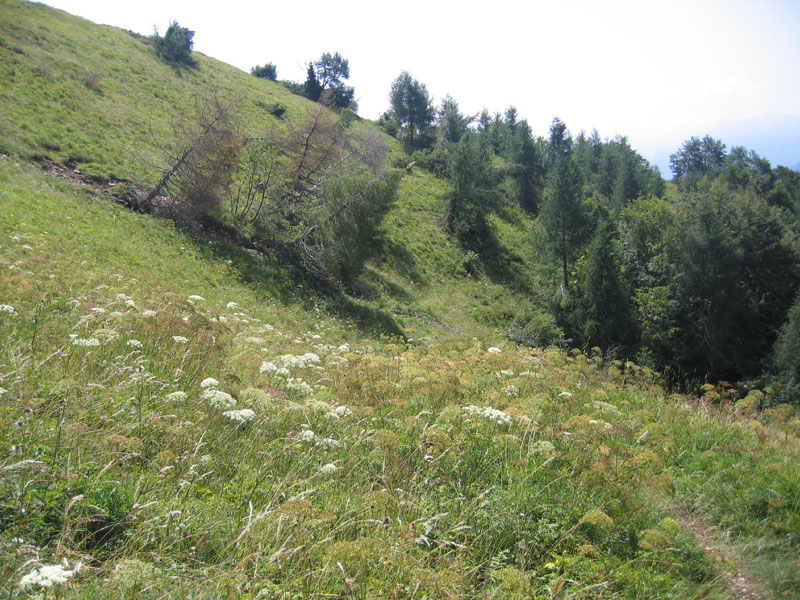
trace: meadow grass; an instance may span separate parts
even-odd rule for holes
[[[82,563],[76,576],[56,588],[61,597],[269,596],[620,598],[726,597],[713,565],[661,506],[675,496],[746,541],[765,538],[779,545],[784,564],[796,552],[797,442],[785,419],[767,424],[697,410],[678,397],[666,398],[649,370],[579,354],[516,347],[498,339],[454,335],[422,344],[370,339],[324,310],[270,296],[239,279],[234,259],[222,257],[167,223],[119,209],[83,187],[53,179],[8,158],[0,163],[2,263],[0,333],[5,341],[1,363],[3,464],[0,589],[11,598],[37,592],[19,584],[36,566]],[[791,590],[792,580],[780,580],[775,589]]]
[[[501,274],[523,269],[533,282],[541,275],[529,237],[530,219],[516,207],[498,207],[491,220],[495,246],[474,258],[440,231],[450,189],[444,181],[415,168],[405,175],[363,280],[369,290],[359,299],[321,290],[273,257],[117,207],[91,188],[50,178],[25,160],[40,156],[69,163],[91,177],[149,181],[174,115],[191,113],[193,98],[213,87],[239,102],[246,131],[285,126],[303,115],[310,104],[282,88],[198,54],[197,68],[176,70],[156,58],[146,38],[89,23],[43,6],[3,0],[0,8],[0,184],[0,596],[86,598],[246,597],[571,598],[726,598],[719,568],[669,514],[676,503],[728,534],[775,597],[796,598],[800,525],[797,415],[790,406],[756,414],[754,398],[714,403],[665,393],[654,372],[596,354],[524,347],[508,343],[504,331],[525,304],[545,301],[545,289],[511,289]],[[64,560],[63,582],[47,588],[20,585],[55,571]],[[282,122],[267,110],[277,102],[288,107]],[[350,124],[354,136],[372,126],[357,119]]]

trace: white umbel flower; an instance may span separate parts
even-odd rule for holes
[[[35,587],[47,588],[65,583],[80,571],[81,565],[80,561],[71,570],[65,560],[63,564],[49,565],[44,565],[35,569],[24,576],[19,583],[19,587],[25,589]]]
[[[200,383],[200,387],[204,389],[207,388],[219,388],[219,382],[215,379],[210,377],[205,379]]]
[[[229,394],[223,391],[213,388],[208,388],[202,393],[201,397],[209,402],[215,409],[224,410],[231,410],[236,404],[236,400]]]
[[[339,469],[334,463],[328,463],[319,468],[319,473],[324,476],[330,476],[335,474]]]
[[[223,415],[235,423],[240,426],[246,426],[254,419],[255,415],[254,411],[247,409],[240,409],[238,410],[232,410],[223,412]]]
[[[472,405],[462,407],[463,412],[468,416],[477,416],[495,423],[499,425],[507,425],[511,423],[511,416],[502,411],[491,407],[483,407]]]
[[[497,354],[502,352],[502,350],[500,348],[496,347],[491,347],[487,349],[487,352],[494,354]]]

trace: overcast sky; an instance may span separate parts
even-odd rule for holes
[[[163,33],[172,19],[195,31],[194,49],[246,70],[269,61],[277,65],[279,79],[304,80],[307,63],[327,51],[338,51],[348,60],[361,116],[374,119],[387,109],[390,82],[404,69],[424,83],[437,102],[447,93],[458,101],[463,113],[477,113],[484,107],[495,113],[513,104],[537,134],[545,135],[554,116],[563,119],[573,134],[597,128],[602,138],[625,134],[644,157],[659,163],[666,177],[665,157],[689,137],[715,131],[719,124],[776,115],[800,116],[800,1],[796,0],[578,0],[457,2],[407,0],[390,2],[352,0],[255,2],[251,1],[201,2],[194,0],[49,0],[45,3],[95,21],[149,34],[157,27]]]

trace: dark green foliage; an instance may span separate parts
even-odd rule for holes
[[[788,314],[788,319],[782,327],[774,348],[774,365],[772,371],[772,382],[779,390],[784,399],[795,404],[800,404],[800,296],[797,297]]]
[[[552,169],[558,160],[571,154],[573,143],[572,137],[567,130],[565,123],[556,117],[552,121],[549,134],[548,147],[546,158],[546,162],[548,169]]]
[[[479,136],[468,130],[462,137],[459,143],[453,147],[450,158],[450,178],[454,187],[445,220],[446,229],[457,236],[464,246],[479,253],[486,241],[490,236],[487,215],[490,208],[495,199],[497,178],[491,164],[491,157],[485,144],[481,143]]]
[[[309,238],[310,256],[323,270],[340,282],[351,283],[362,273],[366,260],[371,257],[375,249],[373,241],[377,229],[389,209],[395,201],[399,176],[398,172],[373,175],[365,167],[358,167],[335,179],[325,187],[325,203],[314,220],[320,224]]]
[[[593,237],[585,250],[585,263],[581,269],[571,311],[567,319],[573,327],[570,332],[574,340],[583,346],[598,346],[602,348],[620,347],[627,348],[634,342],[633,313],[630,295],[622,280],[616,245],[616,231],[612,223],[603,216],[597,226]]]
[[[640,196],[661,196],[664,192],[664,182],[657,167],[651,165],[629,145],[627,138],[619,136],[612,140],[601,141],[597,132],[593,131],[589,138],[582,133],[576,138],[574,154],[586,186],[593,192],[601,195],[606,199],[607,205],[613,214],[617,214],[628,202]]]
[[[332,108],[342,109],[349,107],[354,101],[354,88],[344,84],[345,80],[349,79],[349,62],[337,52],[335,53],[323,53],[320,59],[308,65],[306,81],[304,87],[304,96],[313,101],[319,101]]]
[[[322,93],[322,87],[316,75],[313,64],[309,64],[307,68],[307,76],[303,90],[303,95],[310,100],[315,102],[319,101]]]
[[[266,79],[272,80],[276,80],[277,76],[277,70],[276,66],[272,63],[267,63],[263,65],[257,65],[251,68],[250,73],[256,77]]]
[[[559,261],[562,273],[562,292],[566,293],[569,286],[569,267],[586,235],[587,221],[586,209],[581,196],[581,185],[580,174],[570,153],[571,141],[561,121],[555,120],[551,129],[551,140],[549,150],[549,157],[552,163],[548,176],[545,197],[539,217],[543,225],[548,244],[553,254]]]
[[[451,96],[447,95],[442,101],[441,106],[438,111],[437,134],[437,140],[440,145],[445,145],[458,142],[467,130],[468,125],[473,119],[465,116],[460,113],[458,104]]]
[[[559,328],[553,315],[543,310],[530,309],[517,315],[512,324],[507,330],[508,338],[517,343],[531,347],[561,346],[564,338],[564,332]]]
[[[431,142],[430,129],[433,123],[435,114],[431,98],[425,85],[416,80],[408,72],[403,71],[392,83],[390,94],[390,110],[384,118],[394,122],[399,132],[400,139],[410,147],[415,149],[427,147]]]
[[[515,192],[516,200],[523,209],[530,213],[536,213],[541,201],[546,173],[544,165],[544,153],[543,144],[533,138],[530,127],[527,122],[523,120],[515,128],[512,140],[511,153],[511,167],[510,174],[515,186]]]
[[[171,23],[163,37],[159,36],[157,32],[154,36],[156,51],[161,57],[170,62],[178,63],[188,65],[193,65],[194,61],[191,57],[191,53],[193,46],[193,37],[195,32],[180,26],[176,20]]]
[[[670,156],[670,165],[679,188],[686,191],[695,189],[699,180],[707,174],[715,173],[722,169],[725,156],[725,145],[719,140],[706,135],[701,139],[693,137],[686,141],[678,152]]]

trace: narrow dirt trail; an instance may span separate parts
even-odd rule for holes
[[[757,581],[750,577],[747,572],[745,559],[732,547],[724,540],[718,529],[706,526],[699,517],[682,508],[672,506],[668,512],[684,530],[692,534],[701,548],[713,559],[732,597],[738,600],[768,600],[768,596],[763,591]]]

